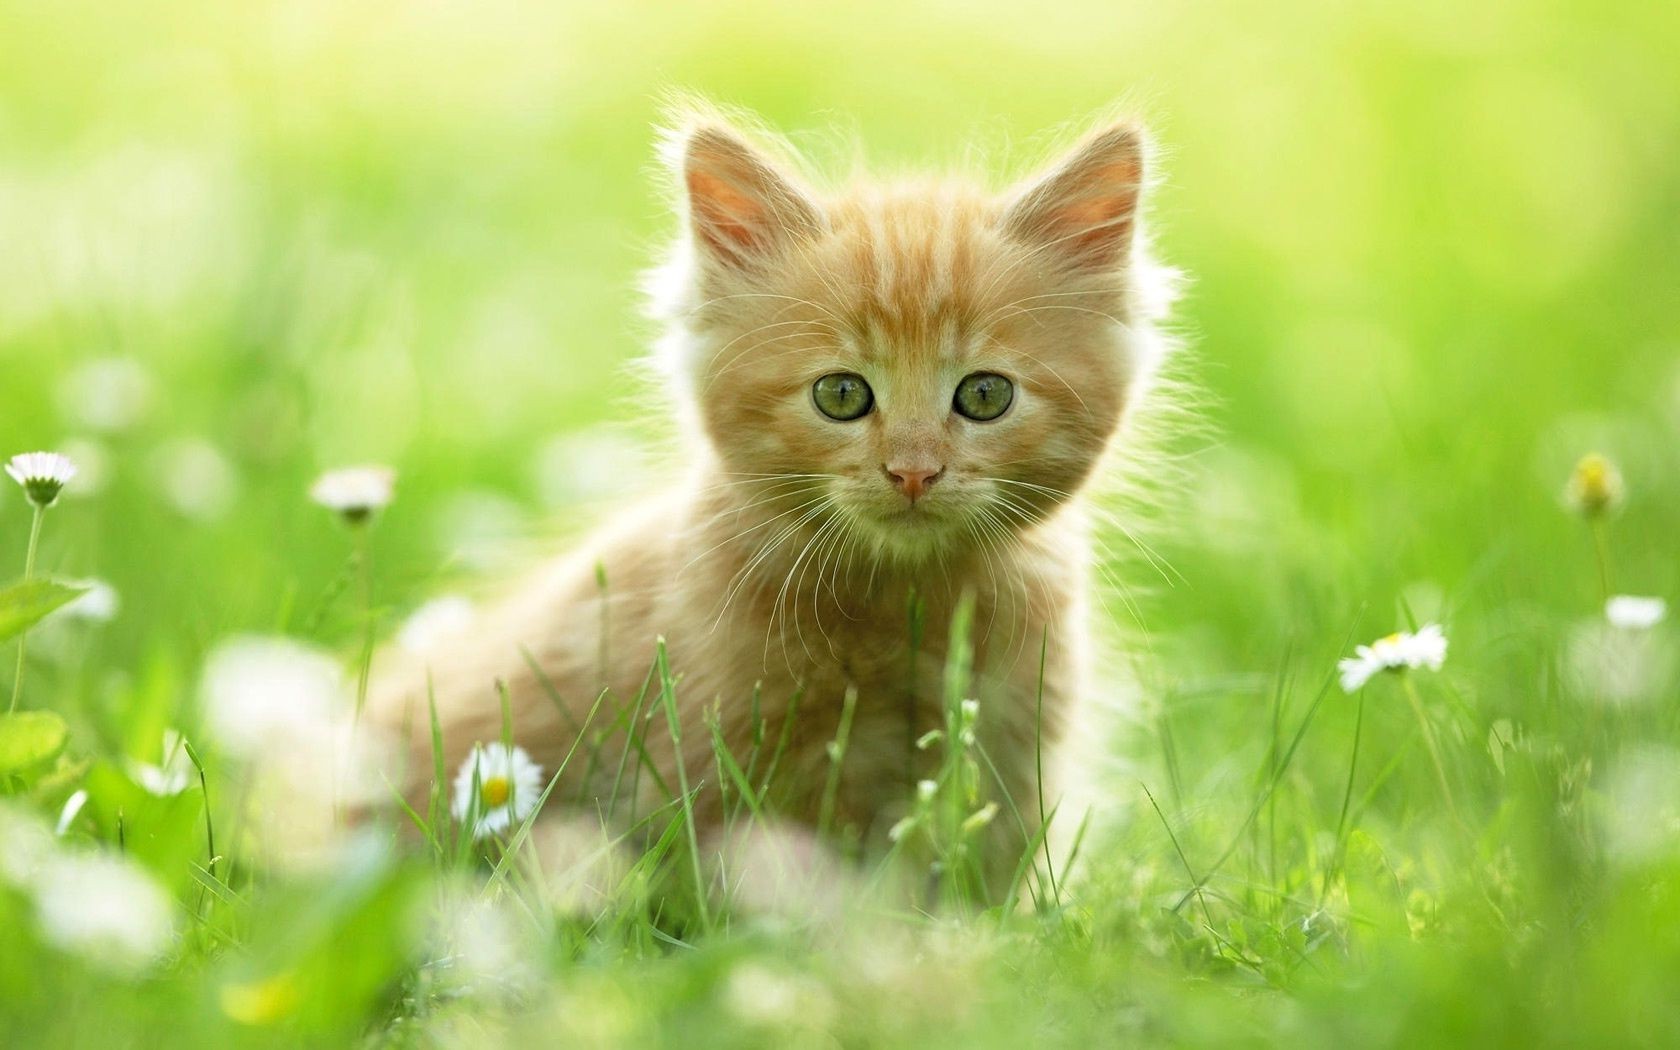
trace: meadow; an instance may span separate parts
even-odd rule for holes
[[[24,487],[0,479],[0,701],[16,697],[0,731],[0,1042],[8,1046],[1150,1046],[1675,1045],[1680,1039],[1680,623],[1655,601],[1680,599],[1680,7],[1569,2],[1054,5],[866,1],[833,11],[753,0],[713,4],[61,3],[0,0],[0,457],[53,449],[78,467],[54,505],[36,515]],[[752,108],[831,164],[948,165],[1017,173],[1059,129],[1127,98],[1156,128],[1165,176],[1149,208],[1158,254],[1190,276],[1174,322],[1194,425],[1123,467],[1156,496],[1118,508],[1096,628],[1113,654],[1100,701],[1120,714],[1074,880],[1024,874],[1016,906],[749,908],[694,893],[678,810],[641,856],[586,892],[525,859],[520,829],[474,845],[443,813],[422,814],[433,839],[398,849],[386,833],[290,818],[285,803],[331,792],[331,771],[289,767],[278,725],[308,696],[353,693],[369,639],[399,636],[441,596],[468,595],[669,478],[665,403],[633,377],[650,338],[635,282],[672,227],[651,168],[661,93],[678,87]],[[309,495],[323,471],[364,462],[395,470],[395,498],[369,522],[349,527]],[[1359,646],[1435,624],[1445,660],[1343,683]]]

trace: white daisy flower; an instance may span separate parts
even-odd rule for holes
[[[401,648],[417,655],[427,655],[442,642],[466,629],[476,619],[477,611],[473,600],[461,595],[444,595],[425,602],[408,617],[397,632],[396,641]]]
[[[38,507],[49,507],[55,502],[63,488],[76,475],[76,468],[69,458],[59,453],[39,451],[15,455],[5,467],[7,473],[24,488],[27,498]]]
[[[1357,648],[1355,656],[1342,659],[1338,664],[1342,688],[1349,693],[1357,691],[1378,673],[1425,667],[1432,671],[1441,669],[1446,655],[1447,641],[1439,624],[1427,624],[1416,632],[1397,632]]]
[[[1655,626],[1666,617],[1667,607],[1665,600],[1659,597],[1616,595],[1607,600],[1604,613],[1612,626],[1626,630],[1645,630]]]
[[[179,732],[168,728],[163,735],[162,760],[160,765],[131,760],[126,764],[131,778],[150,794],[161,797],[177,796],[192,784],[196,776],[196,771]]]
[[[168,949],[174,931],[173,902],[155,880],[132,862],[107,854],[62,854],[46,860],[33,879],[37,918],[44,937],[60,949],[80,954],[90,962],[111,970],[135,971],[153,962]]]
[[[338,513],[350,524],[361,523],[391,502],[394,493],[395,473],[390,467],[367,465],[332,470],[320,476],[310,489],[311,498],[316,502]]]
[[[532,761],[525,749],[497,743],[476,744],[459,770],[454,787],[453,815],[459,820],[474,819],[472,834],[475,839],[482,839],[502,832],[526,819],[534,809],[545,787],[542,768]]]

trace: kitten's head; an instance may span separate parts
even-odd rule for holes
[[[788,163],[715,116],[694,119],[672,136],[670,153],[686,215],[686,232],[655,288],[670,328],[664,352],[682,404],[732,483],[795,520],[837,515],[879,553],[910,562],[1044,521],[1087,484],[1159,351],[1150,327],[1160,284],[1140,245],[1138,210],[1145,177],[1145,143],[1137,125],[1119,122],[1091,133],[1045,173],[1001,195],[964,180],[859,183],[835,192],[818,192]]]

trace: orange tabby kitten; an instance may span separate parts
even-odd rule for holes
[[[914,742],[945,723],[941,696],[952,614],[965,594],[973,600],[973,682],[986,795],[1016,800],[988,844],[993,871],[1012,867],[1036,831],[1039,756],[1079,728],[1090,657],[1086,618],[1091,555],[1080,497],[1152,374],[1162,347],[1152,328],[1165,297],[1138,230],[1146,148],[1140,128],[1123,122],[1094,131],[1045,174],[1001,196],[966,181],[865,182],[827,192],[721,117],[694,115],[671,135],[668,152],[683,199],[684,233],[654,281],[655,311],[668,328],[660,350],[684,424],[689,480],[610,524],[579,551],[540,570],[443,652],[382,672],[369,714],[412,735],[408,789],[423,798],[434,769],[425,697],[435,695],[451,774],[476,742],[500,739],[503,716],[497,683],[506,683],[515,739],[552,775],[591,720],[550,801],[582,802],[592,814],[630,810],[621,758],[633,728],[652,768],[637,789],[658,802],[687,775],[703,846],[724,823],[710,717],[740,763],[784,740],[770,794],[780,816],[815,828],[820,815],[865,843],[883,839],[937,759]],[[685,772],[660,714],[657,679],[636,716],[657,638],[667,640]],[[852,714],[844,760],[830,790],[831,750],[849,703]]]

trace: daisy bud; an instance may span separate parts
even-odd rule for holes
[[[972,834],[990,824],[998,811],[998,804],[994,802],[989,802],[965,819],[961,827],[961,833],[965,836]]]
[[[320,476],[310,489],[311,498],[319,504],[338,513],[347,524],[356,525],[364,523],[376,512],[388,505],[393,497],[395,472],[389,467],[370,465],[332,470]]]
[[[916,792],[918,800],[924,803],[931,801],[937,792],[938,786],[935,781],[925,779],[918,782]]]
[[[12,458],[5,468],[7,473],[22,486],[29,501],[40,508],[52,507],[65,485],[76,475],[76,467],[65,455],[45,451],[20,454]]]
[[[1599,453],[1589,453],[1580,459],[1571,474],[1565,490],[1565,497],[1571,508],[1584,517],[1595,518],[1614,510],[1622,501],[1624,489],[1622,478],[1614,463]]]

